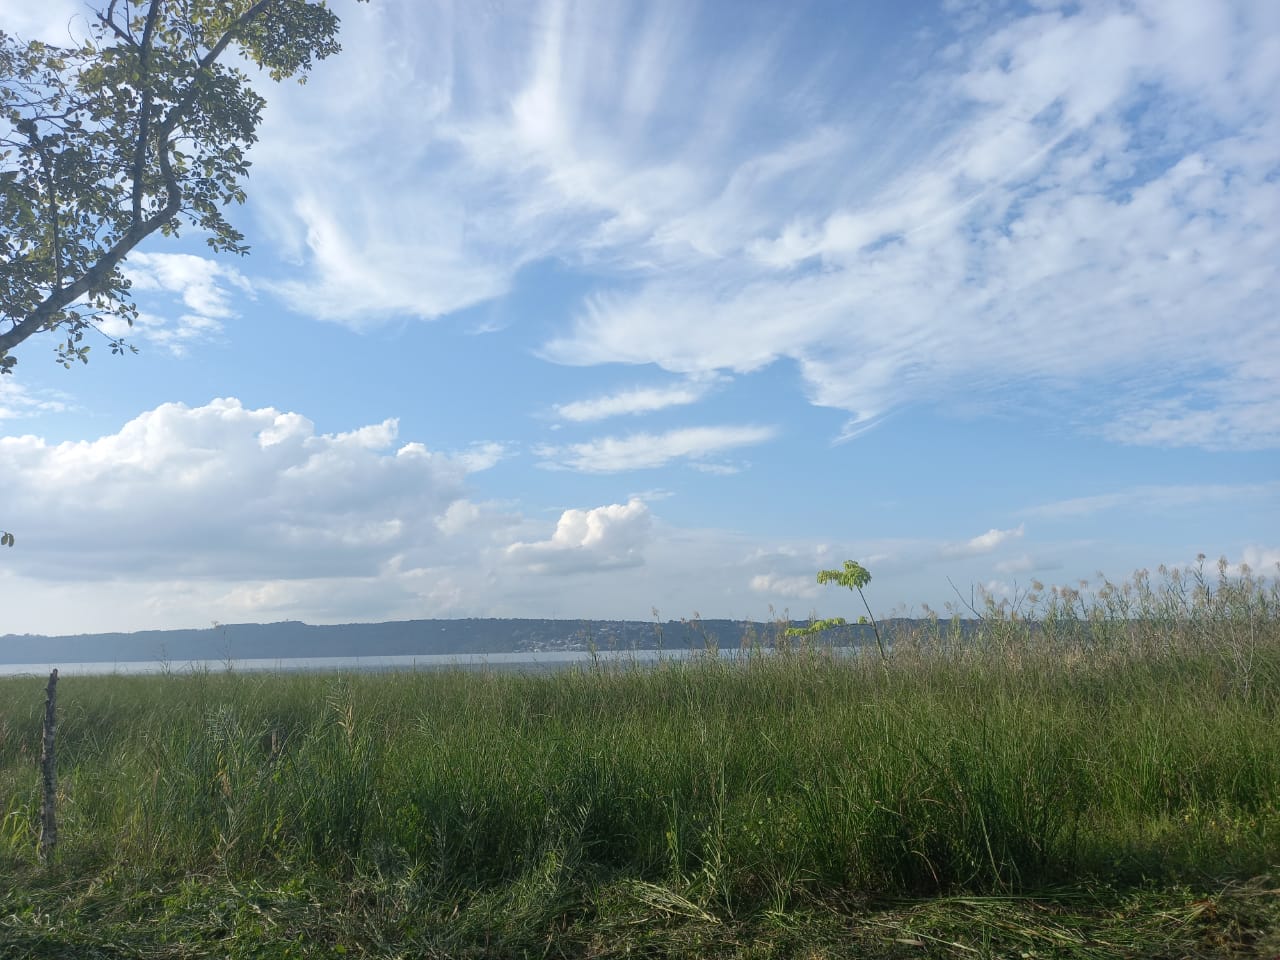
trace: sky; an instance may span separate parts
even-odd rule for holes
[[[64,370],[54,362],[52,338],[27,340],[0,386],[0,524],[18,543],[0,554],[0,633],[77,633],[287,620],[328,623],[443,617],[648,618],[858,616],[860,600],[814,575],[853,558],[873,574],[865,595],[877,614],[921,614],[981,597],[1017,598],[1034,582],[1073,584],[1221,556],[1275,577],[1280,551],[1280,5],[1271,0],[724,2],[336,2],[344,49],[300,85],[253,78],[268,100],[243,204],[229,214],[253,248],[248,257],[211,256],[199,235],[148,241],[126,263],[141,314],[128,338],[141,352]],[[0,0],[0,30],[52,42],[85,31],[80,0]]]

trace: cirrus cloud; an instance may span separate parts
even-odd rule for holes
[[[621,437],[612,436],[560,446],[540,446],[535,452],[542,457],[544,466],[577,470],[590,473],[607,473],[660,467],[676,460],[689,460],[696,466],[707,466],[706,459],[728,450],[766,442],[776,436],[776,427],[748,425],[741,426],[689,427],[658,433],[636,433]]]
[[[663,387],[642,387],[623,390],[611,394],[556,405],[554,409],[557,415],[566,420],[577,422],[588,422],[615,416],[651,413],[671,407],[692,404],[703,398],[711,387],[709,382],[690,382],[682,385]]]
[[[652,363],[679,375],[756,371],[784,357],[798,364],[811,402],[846,412],[852,437],[909,403],[938,406],[979,395],[1074,409],[1075,428],[1127,444],[1243,449],[1275,446],[1280,331],[1274,309],[1280,277],[1279,25],[1273,3],[1161,3],[1146,1],[947,9],[894,51],[900,68],[882,65],[883,102],[874,111],[837,93],[849,79],[831,62],[780,86],[789,55],[814,40],[747,22],[738,59],[695,57],[715,27],[699,10],[671,4],[597,6],[549,3],[492,28],[471,8],[403,7],[352,12],[342,71],[316,77],[330,97],[284,95],[286,109],[270,114],[257,170],[270,185],[262,216],[302,274],[282,287],[300,308],[360,325],[398,315],[433,317],[510,291],[525,265],[552,258],[577,274],[588,291],[568,325],[544,338],[543,357],[566,364]],[[618,394],[562,406],[562,417],[584,420],[686,398]],[[351,122],[333,124],[300,156],[300,124],[314,120],[320,104]],[[370,139],[391,145],[370,170],[355,160]],[[427,37],[432,57],[412,54]],[[678,92],[703,91],[696,105]]]

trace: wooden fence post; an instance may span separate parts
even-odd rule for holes
[[[53,669],[48,681],[41,756],[42,790],[41,819],[38,853],[41,862],[47,863],[52,859],[57,841],[56,810],[56,760],[55,753],[57,669]]]

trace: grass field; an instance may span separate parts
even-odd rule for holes
[[[947,621],[893,638],[889,660],[758,637],[735,657],[529,675],[499,672],[250,675],[65,678],[59,686],[60,843],[54,864],[35,861],[42,679],[0,679],[0,957],[578,956],[905,957],[958,956],[1278,956],[1280,945],[1280,589],[1273,578],[1196,568],[1078,590],[1038,588],[1012,605],[986,600],[979,631],[963,635]]]

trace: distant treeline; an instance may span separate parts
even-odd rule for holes
[[[0,635],[0,663],[78,662],[323,657],[501,653],[553,649],[676,649],[773,645],[789,626],[804,626],[804,622],[759,622],[721,619],[656,621],[617,620],[487,619],[422,620],[313,626],[297,621],[262,624],[226,624],[208,628],[57,636]],[[872,642],[871,626],[852,624],[822,634],[824,643],[845,644]]]

